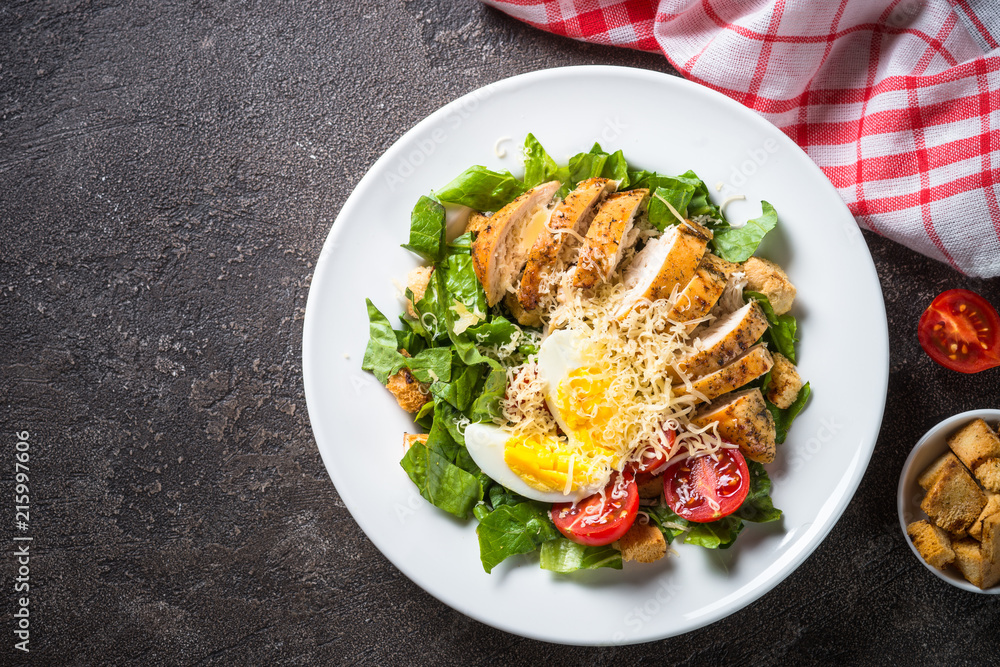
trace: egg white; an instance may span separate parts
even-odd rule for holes
[[[474,423],[467,426],[464,434],[467,450],[476,463],[489,477],[516,493],[533,500],[550,503],[575,502],[595,493],[603,487],[603,482],[593,486],[581,487],[577,490],[568,494],[541,491],[530,486],[508,467],[504,459],[505,445],[512,436],[506,431],[492,424]]]
[[[584,351],[587,345],[586,340],[575,332],[567,330],[558,330],[553,332],[540,344],[537,359],[537,371],[539,376],[546,384],[546,404],[561,429],[568,434],[572,433],[558,407],[558,386],[573,371],[583,366],[586,361]]]

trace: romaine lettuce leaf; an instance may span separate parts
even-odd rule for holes
[[[478,165],[469,168],[441,189],[434,192],[434,196],[440,201],[468,206],[479,211],[497,211],[528,189],[525,184],[508,172],[495,172]]]
[[[524,165],[525,169],[524,184],[526,188],[531,188],[548,181],[555,180],[565,181],[567,176],[566,170],[559,168],[554,159],[553,160],[534,136],[530,133],[525,137],[524,150]]]
[[[482,391],[472,404],[472,408],[469,417],[474,422],[489,422],[501,416],[500,402],[505,395],[507,383],[505,370],[501,368],[493,368],[487,377]]]
[[[805,406],[811,393],[810,384],[807,382],[800,390],[796,399],[792,405],[786,409],[779,408],[769,401],[766,401],[767,408],[771,413],[774,419],[776,428],[776,442],[780,444],[784,442],[792,423]]]
[[[559,538],[560,534],[549,518],[548,509],[544,504],[532,501],[512,505],[502,505],[481,518],[477,529],[482,563],[487,574],[497,565],[510,556],[534,551],[545,541]]]
[[[744,290],[744,298],[756,300],[763,311],[769,323],[765,338],[771,349],[777,351],[787,358],[794,364],[796,360],[795,343],[796,343],[797,323],[794,317],[788,314],[778,316],[771,305],[767,296],[759,292]]]
[[[744,527],[743,521],[735,515],[730,515],[714,522],[702,523],[689,522],[690,529],[684,537],[684,543],[695,544],[710,549],[725,549],[730,547]]]
[[[748,220],[744,226],[736,228],[730,227],[716,231],[712,244],[716,254],[728,261],[738,263],[746,261],[756,250],[764,236],[777,225],[778,217],[774,207],[765,201],[761,201],[762,215],[755,219]]]
[[[540,560],[541,568],[560,573],[568,573],[583,569],[593,569],[608,567],[615,569],[622,569],[622,559],[621,552],[610,545],[597,547],[580,545],[566,538],[559,538],[541,543]]]
[[[750,474],[750,489],[747,497],[734,515],[747,521],[759,523],[776,521],[782,517],[782,510],[774,508],[770,493],[772,484],[763,465],[755,461],[746,459]]]
[[[629,187],[630,179],[628,165],[621,150],[609,155],[596,142],[589,152],[575,155],[569,159],[567,179],[570,185],[574,187],[580,182],[591,178],[600,177],[618,181],[618,189],[623,190]]]
[[[428,446],[417,441],[410,447],[401,461],[401,465],[418,489],[421,495],[434,505],[460,518],[466,518],[471,510],[481,499],[482,489],[476,476],[465,471],[453,463],[441,452],[431,448],[429,439]]]
[[[426,383],[441,381],[447,383],[451,380],[452,353],[451,349],[443,347],[425,349],[414,356],[405,359],[404,365],[411,370],[412,374],[420,381]]]
[[[362,366],[363,370],[371,371],[384,386],[387,382],[389,377],[399,371],[406,361],[402,354],[397,350],[397,336],[388,320],[374,305],[370,299],[366,299],[367,310],[370,323],[370,336],[363,359]]]
[[[610,156],[602,150],[599,144],[595,143],[590,152],[575,155],[569,159],[568,168],[569,180],[573,186],[582,181],[602,175],[605,164]]]
[[[481,345],[500,346],[508,344],[516,332],[519,331],[519,327],[501,315],[493,316],[491,321],[472,326],[467,331],[471,338]]]
[[[441,204],[427,196],[421,196],[411,213],[410,240],[403,247],[419,255],[428,262],[435,262],[443,258],[445,254],[445,209]]]

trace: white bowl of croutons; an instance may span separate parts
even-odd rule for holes
[[[1000,433],[1000,409],[982,409],[965,412],[946,419],[932,428],[918,441],[905,462],[899,482],[897,500],[900,523],[912,551],[938,578],[967,591],[1000,595]]]

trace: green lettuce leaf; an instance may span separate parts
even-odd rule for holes
[[[574,186],[581,181],[597,177],[602,175],[605,164],[610,156],[602,150],[599,144],[595,143],[591,150],[586,153],[580,153],[570,158],[568,164],[568,173],[570,182]]]
[[[363,359],[362,366],[363,370],[371,371],[384,386],[387,382],[389,377],[399,371],[405,363],[405,357],[397,350],[397,336],[388,320],[373,304],[370,299],[365,299],[370,323],[370,336]]]
[[[797,330],[797,321],[791,314],[777,315],[771,305],[767,296],[761,293],[748,290],[744,290],[744,299],[752,299],[758,302],[768,321],[768,329],[764,336],[769,345],[770,349],[779,352],[787,358],[794,364],[796,360],[795,344],[798,340],[796,336]]]
[[[628,165],[621,150],[618,150],[607,158],[601,172],[601,177],[619,181],[617,189],[622,190],[628,189],[629,185]]]
[[[493,317],[491,321],[472,326],[467,331],[470,337],[481,345],[496,346],[500,346],[508,344],[515,333],[519,331],[519,327],[511,322],[503,316],[498,315]]]
[[[525,184],[508,172],[494,172],[483,166],[473,166],[466,170],[452,181],[433,194],[440,201],[468,206],[478,211],[497,211],[528,189]]]
[[[698,523],[689,521],[680,517],[667,506],[643,507],[650,518],[660,529],[669,544],[674,538],[684,535],[684,543],[694,544],[710,549],[729,548],[743,528],[743,521],[735,515],[731,515],[713,522],[705,523]],[[672,526],[684,526],[683,530]],[[666,523],[673,524],[667,527]]]
[[[444,207],[436,201],[426,196],[421,196],[411,213],[410,240],[403,247],[419,255],[428,262],[436,262],[445,256],[445,233],[446,227]]]
[[[434,505],[460,518],[466,518],[475,505],[481,500],[482,489],[476,476],[462,469],[453,463],[440,451],[430,448],[430,439],[426,445],[417,441],[408,449],[402,461],[401,465],[422,496]]]
[[[728,261],[736,263],[744,262],[754,253],[767,232],[775,228],[779,219],[774,208],[767,201],[762,201],[762,214],[759,218],[749,220],[743,227],[735,228],[731,227],[716,231],[712,244],[716,254]]]
[[[804,408],[808,400],[811,393],[810,384],[807,382],[800,390],[796,399],[790,407],[786,409],[779,408],[769,401],[765,401],[768,409],[774,418],[776,429],[776,442],[780,444],[784,442],[786,438],[793,421]]]
[[[757,462],[747,459],[747,463],[750,474],[750,489],[747,497],[734,515],[746,521],[759,523],[770,522],[778,520],[782,517],[782,511],[774,507],[770,495],[772,484],[763,465]]]
[[[597,547],[580,545],[565,538],[559,538],[541,543],[540,564],[543,569],[561,573],[568,573],[583,569],[595,569],[605,567],[622,570],[622,561],[621,552],[610,545]]]
[[[451,374],[454,378],[452,382],[444,381],[431,383],[430,390],[433,395],[445,401],[458,410],[464,412],[471,404],[475,396],[475,388],[483,372],[481,365],[468,366],[457,360]]]
[[[473,234],[469,232],[456,237],[453,241],[446,243],[446,254],[450,255],[455,254],[463,254],[467,255],[471,254],[471,248],[473,241]]]
[[[404,365],[411,370],[412,374],[421,382],[428,383],[440,381],[449,382],[451,378],[452,352],[449,348],[438,347],[440,348],[428,348],[409,358],[405,359]]]
[[[500,403],[505,394],[507,385],[506,372],[503,368],[493,368],[487,377],[482,391],[474,401],[469,417],[474,422],[489,422],[499,418],[501,414]]]
[[[669,226],[679,224],[680,220],[675,216],[665,202],[673,206],[682,217],[688,217],[688,206],[695,192],[694,186],[666,177],[660,177],[657,181],[662,184],[658,185],[653,192],[648,207],[648,220],[658,229],[662,231]]]
[[[744,527],[743,521],[735,515],[730,515],[716,521],[707,523],[699,523],[689,522],[690,529],[684,539],[685,543],[698,545],[710,549],[725,549],[730,547]]]
[[[556,539],[561,536],[548,516],[548,507],[541,503],[530,501],[513,505],[502,505],[488,514],[483,515],[477,528],[482,563],[487,573],[508,557],[534,551],[546,541]]]
[[[559,168],[554,159],[553,160],[534,136],[530,133],[525,137],[524,150],[524,163],[525,169],[524,184],[526,188],[532,188],[542,183],[557,179],[561,181],[566,179],[565,170]]]

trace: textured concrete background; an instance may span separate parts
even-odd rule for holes
[[[445,9],[432,2],[94,2],[68,1],[0,4],[0,490],[3,545],[0,549],[0,664],[22,660],[12,649],[14,559],[10,556],[14,431],[29,430],[32,453],[31,657],[39,664],[485,663],[587,662],[625,664],[975,662],[997,657],[998,601],[947,587],[916,563],[896,525],[894,497],[898,472],[911,445],[933,423],[960,410],[999,406],[1000,369],[966,378],[934,366],[916,345],[915,322],[930,298],[943,289],[968,286],[1000,304],[1000,283],[970,280],[891,242],[866,234],[883,286],[893,343],[888,408],[871,465],[853,502],[828,539],[800,569],[759,602],[710,627],[657,644],[609,649],[566,648],[520,639],[474,622],[438,602],[406,579],[372,546],[344,508],[320,461],[307,420],[301,380],[301,325],[310,276],[325,236],[352,188],[380,154],[411,126],[450,99],[503,77],[556,65],[608,63],[671,71],[658,56],[593,47],[536,32],[467,0]],[[844,336],[868,336],[864,322],[844,322]]]

